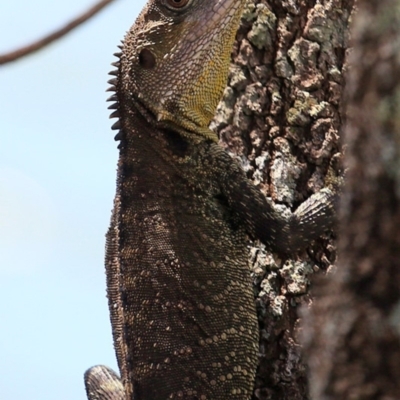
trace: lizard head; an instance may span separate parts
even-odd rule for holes
[[[124,39],[117,80],[117,97],[121,92],[124,99],[131,99],[146,109],[157,121],[186,135],[207,137],[216,140],[216,135],[209,130],[209,126],[226,85],[231,51],[235,36],[246,0],[150,0]]]

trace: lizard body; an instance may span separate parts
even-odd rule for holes
[[[302,248],[333,225],[335,193],[327,188],[313,196],[287,217],[278,214],[273,206],[247,178],[240,165],[218,146],[216,134],[208,128],[226,83],[231,49],[246,0],[150,0],[125,38],[111,85],[115,93],[111,98],[117,123],[120,157],[118,167],[117,188],[110,228],[107,235],[106,269],[108,294],[114,343],[122,381],[105,367],[93,367],[84,376],[89,400],[138,400],[197,399],[201,400],[250,399],[258,360],[258,325],[247,261],[247,237],[257,238],[277,252],[288,254]]]

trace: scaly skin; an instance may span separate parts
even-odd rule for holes
[[[112,85],[113,116],[120,119],[112,128],[119,129],[120,155],[115,203],[107,241],[106,267],[108,295],[114,341],[122,383],[105,367],[94,367],[84,374],[89,400],[164,400],[168,399],[235,400],[248,400],[251,396],[257,364],[258,338],[258,324],[247,262],[246,235],[262,240],[270,249],[287,254],[305,246],[312,240],[331,227],[334,219],[334,193],[329,189],[325,189],[302,204],[297,211],[288,217],[281,216],[247,178],[239,165],[217,145],[216,135],[208,127],[226,84],[231,50],[245,0],[151,0],[125,38]]]

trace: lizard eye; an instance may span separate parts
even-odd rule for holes
[[[190,1],[191,0],[166,0],[166,5],[173,9],[181,9],[187,5]]]

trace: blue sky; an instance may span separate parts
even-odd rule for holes
[[[144,4],[144,0],[119,0],[89,22],[42,52],[0,68],[0,396],[0,400],[86,400],[82,376],[85,369],[95,364],[103,363],[116,368],[105,292],[104,259],[104,236],[108,226],[114,193],[117,152],[106,102],[107,75],[116,47]],[[90,6],[94,0],[71,0],[67,2],[15,0],[0,2],[0,52],[14,49],[52,30]]]

